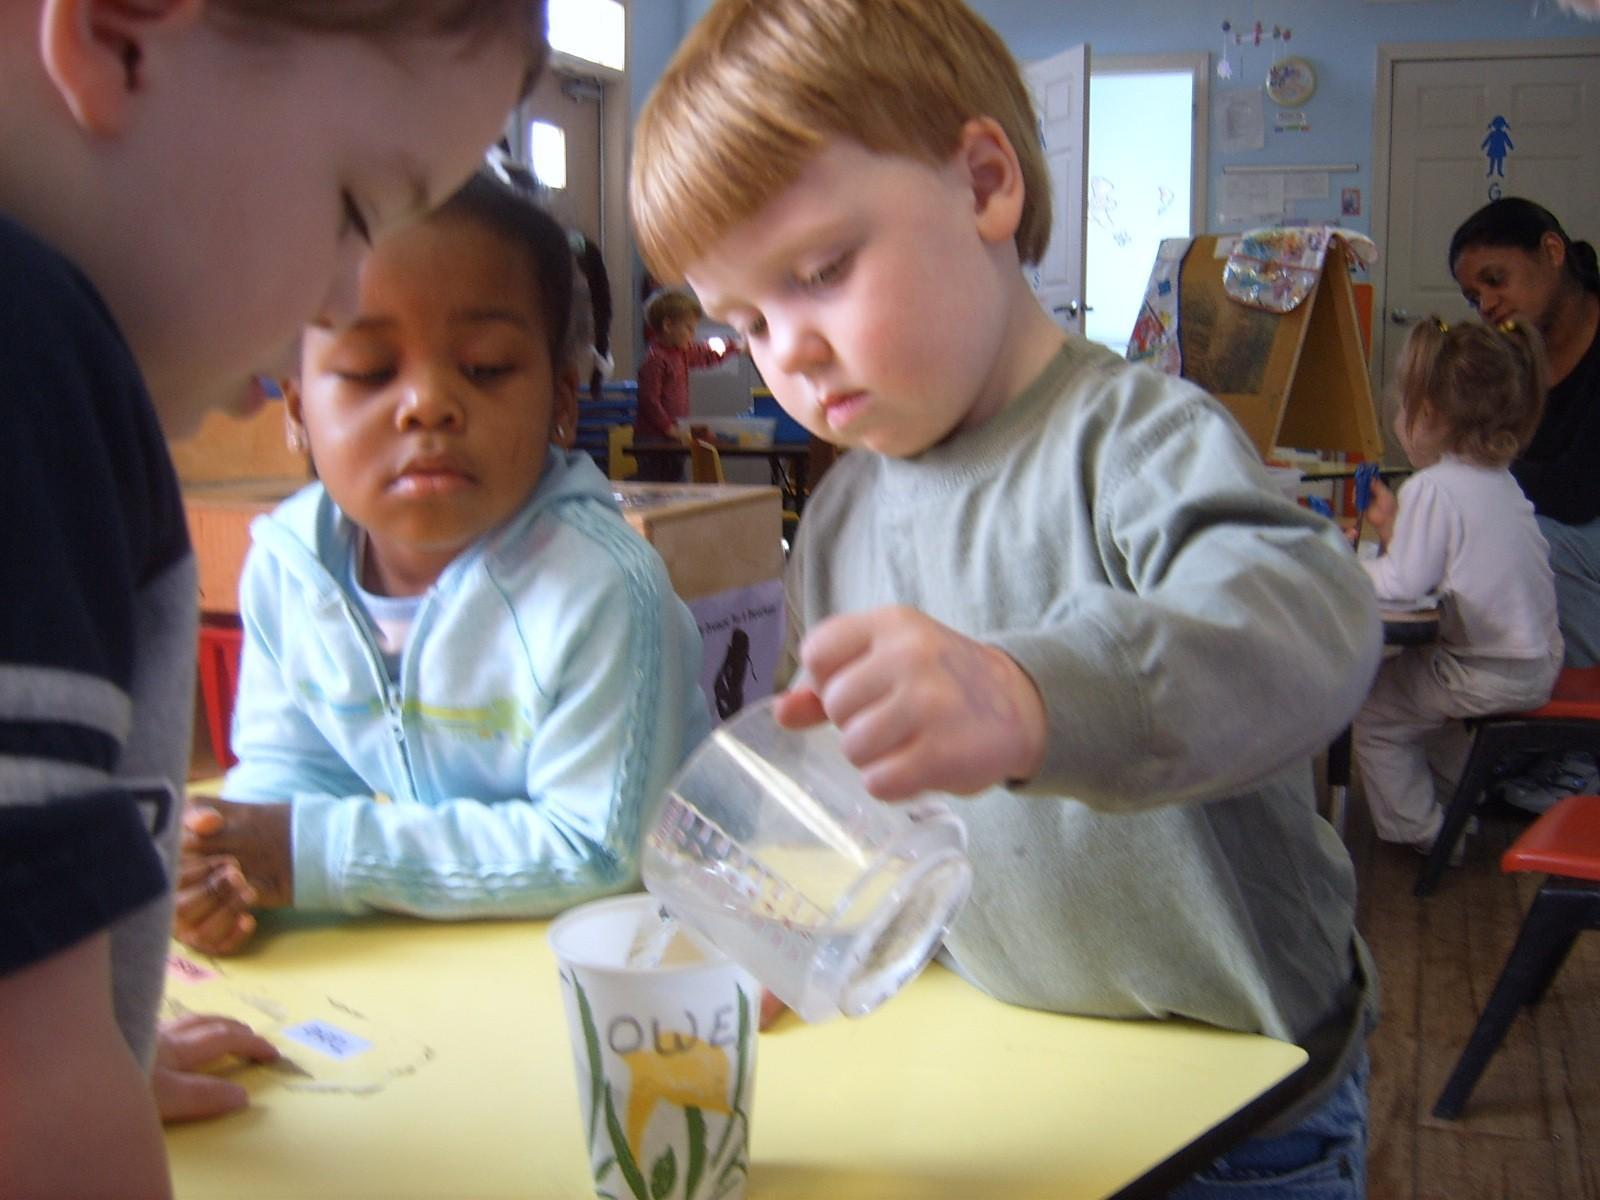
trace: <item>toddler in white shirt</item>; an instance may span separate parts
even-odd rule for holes
[[[1548,549],[1528,501],[1506,467],[1535,431],[1542,411],[1546,374],[1542,342],[1533,327],[1516,319],[1492,327],[1475,321],[1452,326],[1430,317],[1413,328],[1399,361],[1400,406],[1394,431],[1417,472],[1395,494],[1376,480],[1366,519],[1385,547],[1382,555],[1364,563],[1381,600],[1407,600],[1435,592],[1441,595],[1440,638],[1433,644],[1411,647],[1384,661],[1354,727],[1354,743],[1367,800],[1379,838],[1429,851],[1444,820],[1439,800],[1460,776],[1471,743],[1464,719],[1484,714],[1537,707],[1549,698],[1563,655]]]

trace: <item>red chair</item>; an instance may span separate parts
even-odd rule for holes
[[[1475,728],[1473,745],[1460,780],[1445,809],[1442,829],[1419,871],[1413,894],[1426,897],[1434,890],[1448,862],[1450,849],[1455,846],[1492,776],[1493,769],[1508,755],[1521,752],[1560,753],[1585,749],[1600,758],[1600,666],[1562,669],[1548,704],[1527,712],[1489,715],[1470,722]]]
[[[214,757],[221,768],[231,767],[237,760],[231,751],[230,737],[232,713],[237,686],[243,637],[241,625],[237,617],[207,615],[202,618],[199,639],[199,678],[206,721]]]
[[[1600,928],[1600,795],[1568,796],[1538,818],[1502,855],[1502,872],[1543,872],[1549,875],[1535,897],[1490,998],[1433,1111],[1434,1116],[1451,1120],[1459,1115],[1483,1071],[1522,1006],[1539,1003],[1581,931]]]

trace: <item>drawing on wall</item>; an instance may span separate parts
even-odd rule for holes
[[[1218,150],[1225,154],[1235,154],[1263,149],[1265,144],[1265,108],[1263,91],[1257,87],[1223,93],[1220,99],[1219,134]]]
[[[1107,231],[1118,246],[1126,246],[1132,241],[1132,233],[1118,224],[1115,214],[1118,204],[1116,196],[1116,185],[1101,175],[1089,179],[1087,204],[1089,222]]]
[[[1088,184],[1087,212],[1089,224],[1104,230],[1118,247],[1126,248],[1134,241],[1135,233],[1118,220],[1117,213],[1119,207],[1117,184],[1103,176],[1092,176]],[[1140,187],[1134,190],[1136,208],[1143,208],[1137,202],[1137,196],[1144,194],[1144,188],[1153,186],[1154,198],[1149,207],[1155,217],[1165,216],[1172,207],[1177,197],[1176,189],[1160,184],[1150,185],[1141,183]],[[1089,232],[1091,243],[1096,235],[1092,229]],[[1139,213],[1132,214],[1137,222]]]
[[[1117,203],[1115,197],[1115,185],[1102,176],[1092,176],[1088,184],[1087,207],[1088,220],[1105,229],[1112,230],[1116,227],[1114,213]]]
[[[1166,215],[1177,199],[1175,188],[1140,180],[1130,193],[1134,198],[1129,216],[1133,229],[1118,221],[1117,185],[1101,175],[1089,180],[1087,237],[1090,253],[1096,262],[1125,263],[1127,255],[1139,253],[1135,240]],[[1141,359],[1153,356],[1161,345],[1171,340],[1171,326],[1163,320],[1163,311],[1159,305],[1153,310],[1148,297],[1139,305],[1127,352],[1130,358]],[[1108,235],[1111,245],[1107,246],[1104,240]]]
[[[1353,187],[1341,188],[1340,205],[1341,214],[1347,216],[1359,216],[1361,212],[1361,192],[1359,188]]]
[[[1507,154],[1515,148],[1509,134],[1509,124],[1503,116],[1496,114],[1488,124],[1488,132],[1481,145],[1487,156],[1488,166],[1485,177],[1494,176],[1504,177],[1504,162]]]

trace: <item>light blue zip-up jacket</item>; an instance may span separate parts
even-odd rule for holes
[[[396,685],[389,680],[366,612],[342,585],[356,529],[319,485],[310,485],[255,522],[239,593],[245,636],[232,736],[239,763],[227,774],[223,796],[241,801],[291,801],[295,906],[355,913],[375,909],[447,918],[550,914],[578,902],[636,885],[642,828],[671,773],[708,728],[707,708],[697,685],[702,648],[694,619],[672,590],[663,562],[617,511],[608,482],[585,455],[551,451],[536,491],[516,516],[461,554],[435,582],[417,612]]]

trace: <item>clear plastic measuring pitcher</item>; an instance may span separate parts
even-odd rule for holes
[[[971,882],[964,827],[943,801],[923,799],[890,805],[867,794],[858,769],[845,758],[832,724],[794,732],[777,726],[768,699],[746,709],[711,733],[670,783],[656,825],[646,839],[641,867],[645,886],[677,920],[742,966],[807,1021],[866,1014],[894,994],[926,965],[967,896]]]

